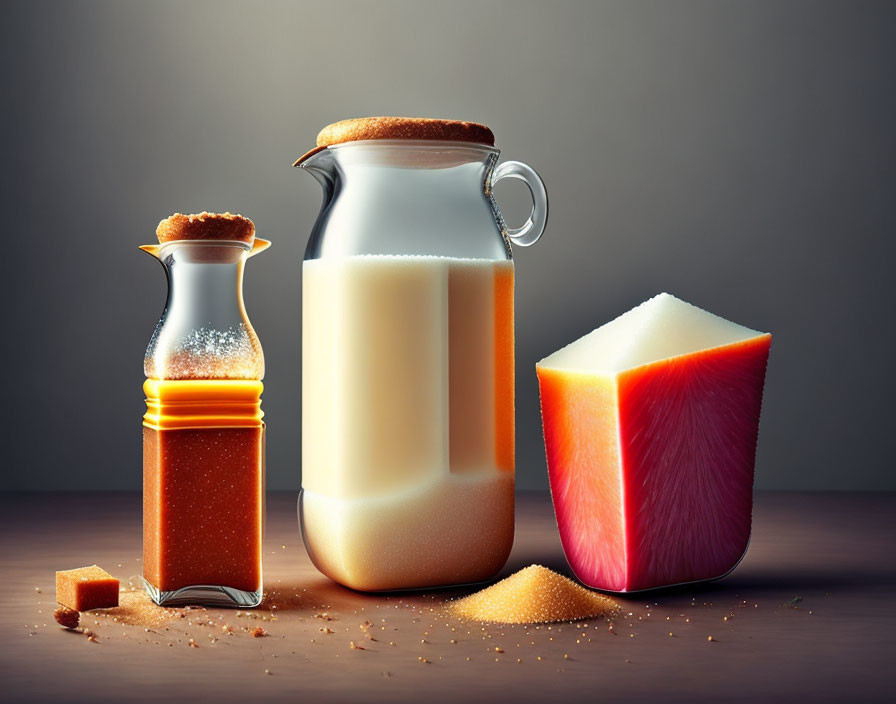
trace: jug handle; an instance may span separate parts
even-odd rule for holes
[[[511,178],[521,180],[528,186],[533,202],[533,206],[527,221],[519,228],[506,227],[506,233],[514,244],[525,247],[533,245],[542,235],[547,222],[548,214],[548,200],[544,182],[535,170],[526,164],[518,161],[505,161],[495,169],[492,180],[492,185],[503,178]]]

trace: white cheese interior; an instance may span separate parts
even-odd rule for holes
[[[666,293],[661,293],[559,350],[540,361],[537,366],[553,369],[598,374],[614,374],[654,362],[747,340],[764,334],[726,320]]]

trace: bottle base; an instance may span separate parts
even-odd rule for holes
[[[231,587],[215,585],[192,585],[175,590],[164,591],[157,588],[145,579],[142,580],[146,591],[154,603],[160,606],[173,606],[200,605],[218,607],[232,607],[251,608],[259,606],[263,597],[263,591],[260,587],[257,591],[250,592]]]

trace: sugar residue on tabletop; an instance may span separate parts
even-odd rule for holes
[[[122,589],[119,594],[119,605],[115,607],[94,610],[86,613],[84,617],[93,619],[100,617],[124,625],[147,627],[151,628],[165,625],[177,619],[184,618],[190,607],[178,609],[161,607],[155,604],[143,590],[135,591]]]
[[[532,565],[479,592],[450,603],[448,609],[457,616],[475,621],[515,624],[560,622],[607,616],[617,611],[621,607],[607,597],[584,588],[570,579],[540,565]]]

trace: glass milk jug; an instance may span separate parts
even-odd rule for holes
[[[323,205],[309,240],[303,265],[302,480],[298,514],[306,547],[315,567],[335,581],[364,592],[474,583],[491,577],[503,567],[512,546],[514,527],[514,270],[510,242],[528,247],[542,235],[548,214],[544,184],[532,168],[516,161],[499,165],[490,130],[471,123],[401,118],[369,118],[338,123],[322,131],[318,148],[296,162],[324,187]],[[534,203],[529,220],[520,229],[507,228],[492,196],[492,185],[501,178],[521,178],[529,187]]]

